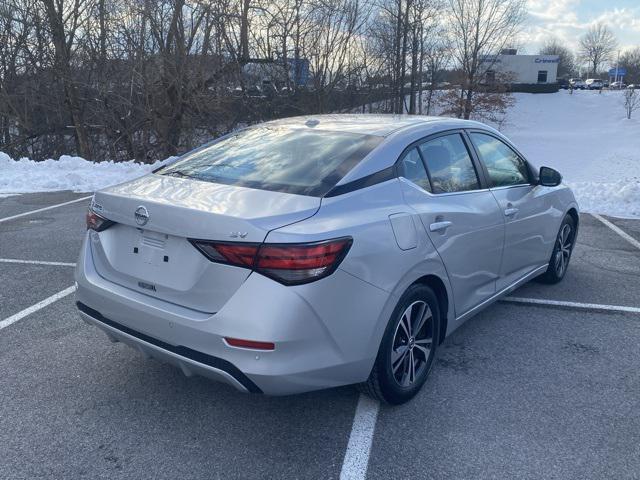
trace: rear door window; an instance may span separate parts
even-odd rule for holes
[[[400,175],[416,184],[425,190],[431,192],[431,188],[428,176],[417,148],[412,148],[405,156],[401,162],[400,167]]]
[[[160,170],[158,174],[175,176],[210,182],[313,196],[322,196],[328,192],[360,161],[382,141],[382,137],[344,132],[338,132],[276,126],[265,126],[247,129],[204,148],[194,151],[175,163]]]
[[[433,193],[444,193],[474,190],[480,188],[476,171],[471,158],[461,135],[457,133],[438,137],[424,143],[419,146],[430,176]]]
[[[529,174],[527,164],[518,154],[502,141],[490,135],[476,132],[472,132],[470,135],[481,160],[487,169],[492,187],[508,186],[529,184]]]

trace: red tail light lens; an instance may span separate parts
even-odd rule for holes
[[[352,242],[352,238],[343,238],[314,244],[276,245],[265,244],[261,246],[256,263],[256,270],[265,275],[287,285],[307,283],[324,277],[334,272],[348,251]]]
[[[236,347],[260,350],[275,350],[275,344],[271,342],[265,342],[249,340],[226,337],[225,336],[225,340],[228,345]]]
[[[250,268],[285,285],[293,285],[311,282],[327,276],[334,272],[347,253],[352,243],[352,239],[347,237],[327,241],[305,244],[272,244],[224,243],[194,240],[190,240],[206,257],[215,262]]]
[[[93,230],[99,232],[104,230],[114,224],[114,222],[103,217],[97,214],[93,210],[88,210],[86,216],[86,226],[88,230]]]
[[[226,243],[212,242],[197,240],[190,240],[193,245],[210,260],[215,262],[250,268],[254,265],[256,255],[259,248],[259,244],[243,243]]]

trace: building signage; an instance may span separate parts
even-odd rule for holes
[[[559,58],[552,59],[546,58],[542,58],[538,57],[533,61],[536,63],[559,63]]]
[[[608,73],[610,77],[623,77],[627,75],[627,73],[626,68],[618,67],[617,69],[615,68],[610,69]]]

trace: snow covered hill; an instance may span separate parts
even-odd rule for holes
[[[627,121],[622,104],[622,92],[575,91],[572,95],[565,91],[554,94],[515,94],[516,104],[509,112],[503,130],[534,164],[554,167],[563,174],[565,182],[572,186],[582,210],[616,216],[640,218],[640,112],[636,112],[636,118]],[[118,163],[106,162],[95,164],[78,157],[63,156],[58,160],[36,162],[26,159],[14,161],[0,151],[0,194],[61,190],[92,191],[145,174],[160,165],[142,165],[131,162]]]
[[[567,91],[561,91],[555,94],[515,94],[516,104],[508,114],[503,132],[512,140],[531,162],[539,166],[544,165],[555,168],[562,173],[565,181],[573,188],[582,210],[625,217],[640,217],[640,111],[635,112],[636,118],[626,119],[623,104],[623,91],[575,91],[572,95]]]

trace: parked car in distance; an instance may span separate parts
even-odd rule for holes
[[[615,81],[610,84],[610,88],[613,89],[621,89],[626,88],[626,84],[624,82],[620,81]]]
[[[602,80],[598,79],[587,79],[585,83],[587,89],[592,90],[599,90],[603,88],[603,84]]]
[[[569,81],[565,78],[558,78],[557,81],[558,84],[560,89],[564,89],[565,90],[569,88]]]
[[[582,79],[578,78],[570,78],[569,83],[570,87],[574,89],[580,89],[582,90],[586,88],[586,84]]]
[[[256,85],[250,85],[252,86],[248,86],[245,92],[248,97],[253,98],[266,98],[266,96],[263,92],[262,88],[260,86]]]
[[[630,84],[625,88],[630,89],[638,89],[640,86],[640,85],[636,84]]]
[[[534,168],[503,134],[479,122],[434,117],[369,115],[322,115],[275,120],[230,133],[189,153],[143,177],[96,192],[87,215],[87,231],[75,271],[77,304],[81,317],[105,331],[110,338],[178,366],[186,375],[199,374],[225,382],[246,393],[289,394],[356,383],[373,396],[391,404],[406,402],[418,392],[427,379],[440,343],[472,316],[532,278],[555,284],[565,277],[578,230],[578,204],[558,172],[548,167]],[[112,361],[116,354],[97,361]]]
[[[263,94],[264,95],[268,97],[272,97],[277,95],[278,93],[277,87],[274,84],[270,79],[263,79],[261,85],[261,90]]]

